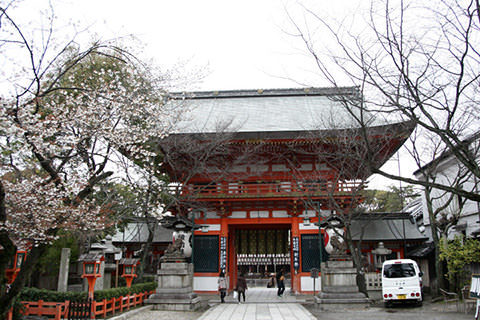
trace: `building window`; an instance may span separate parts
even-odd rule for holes
[[[301,235],[301,254],[302,268],[302,272],[310,272],[313,267],[319,269],[320,267],[319,241],[318,234],[309,234],[305,235]],[[327,262],[328,255],[323,248],[322,256],[323,254],[322,260]]]
[[[193,254],[194,258],[194,272],[205,272],[212,273],[219,272],[219,236],[214,235],[210,235],[200,236],[195,235],[194,240],[194,250]]]

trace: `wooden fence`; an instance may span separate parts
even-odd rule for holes
[[[365,278],[367,287],[367,290],[381,290],[382,288],[382,280],[381,273],[378,273],[370,272],[365,274]]]
[[[104,299],[103,301],[93,301],[91,307],[92,308],[91,315],[91,319],[100,318],[104,318],[130,309],[143,304],[145,299],[155,291],[141,293],[118,297],[108,300]],[[60,320],[63,318],[68,318],[69,301],[61,302],[45,302],[41,300],[33,302],[22,301],[24,308],[21,314],[26,315],[45,316],[56,320]],[[13,311],[11,310],[7,316],[7,320],[13,320]]]

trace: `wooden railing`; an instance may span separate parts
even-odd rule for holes
[[[94,311],[94,318],[101,315],[101,318],[105,318],[109,315],[112,315],[119,312],[123,312],[124,310],[128,310],[142,304],[146,298],[153,293],[153,291],[149,292],[141,293],[123,297],[113,298],[109,300],[104,299],[102,302],[94,301],[92,308]]]
[[[129,310],[139,305],[143,305],[145,299],[155,291],[153,291],[119,297],[108,300],[104,299],[103,301],[92,301],[92,307],[91,318],[94,319],[98,316],[104,318],[126,310]],[[34,302],[21,301],[25,309],[20,312],[25,315],[45,316],[56,320],[60,320],[63,318],[67,318],[68,312],[69,301],[61,302],[45,302],[42,300],[38,300],[40,301]],[[13,320],[13,311],[11,310],[7,316],[7,320]]]
[[[30,302],[22,301],[23,308],[25,309],[21,311],[23,315],[27,316],[31,315],[40,316],[45,316],[51,318],[53,317],[55,320],[59,320],[66,317],[67,311],[68,301],[64,302],[45,302],[42,300],[40,300],[36,302]],[[10,320],[13,318],[13,313],[11,310],[7,316],[7,319]]]
[[[194,196],[197,198],[237,198],[260,197],[277,197],[300,196],[320,196],[340,194],[351,194],[359,191],[361,187],[360,183],[356,181],[334,182],[330,181],[310,182],[286,181],[278,181],[274,182],[225,182],[207,185],[199,184],[192,184],[181,186],[176,186],[172,187],[172,191],[179,193],[185,196]]]

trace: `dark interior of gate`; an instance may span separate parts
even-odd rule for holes
[[[291,260],[290,256],[291,246],[291,233],[288,227],[280,225],[251,225],[249,226],[238,226],[233,228],[234,238],[235,257],[236,267],[233,269],[239,274],[243,274],[247,280],[249,287],[266,287],[271,278],[280,270],[284,268],[287,281],[285,282],[289,288],[289,277],[291,266]]]

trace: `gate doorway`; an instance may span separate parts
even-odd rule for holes
[[[262,225],[260,226],[238,226],[234,232],[234,249],[236,278],[239,274],[243,273],[247,281],[249,288],[267,288],[267,285],[279,270],[284,269],[286,277],[285,285],[290,288],[290,283],[289,279],[291,260],[290,256],[291,246],[291,234],[289,226],[274,225],[270,226]]]

